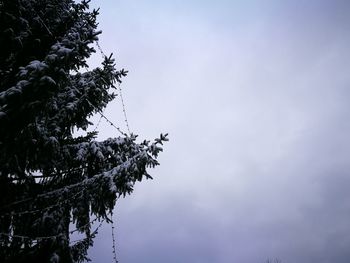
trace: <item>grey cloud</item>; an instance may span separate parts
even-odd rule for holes
[[[130,197],[121,200],[116,212],[119,262],[250,262],[263,262],[267,258],[280,257],[285,263],[334,262],[348,262],[350,241],[350,200],[349,187],[350,153],[349,95],[350,72],[348,3],[344,1],[301,1],[298,5],[293,1],[268,1],[265,7],[256,3],[218,1],[214,16],[225,10],[223,18],[209,19],[203,14],[210,13],[210,4],[205,2],[198,12],[190,2],[186,14],[168,8],[167,4],[146,7],[145,12],[124,2],[120,8],[125,8],[125,13],[121,15],[125,29],[105,27],[105,47],[114,52],[112,44],[117,43],[120,63],[131,71],[122,86],[132,129],[145,138],[151,138],[162,132],[169,131],[171,139],[160,159],[161,166],[152,171],[155,180],[141,183]],[[105,227],[91,252],[95,262],[108,261],[111,256],[111,242],[109,228]],[[229,12],[235,8],[247,16],[230,20]],[[120,105],[114,104],[105,114],[115,117]],[[101,136],[115,136],[108,128],[101,130]],[[113,35],[114,30],[121,30],[123,37]],[[126,16],[132,10],[131,18],[138,18],[129,22]],[[107,15],[111,13],[114,5],[109,3]]]

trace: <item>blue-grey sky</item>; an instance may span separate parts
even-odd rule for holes
[[[119,263],[232,263],[262,263],[268,258],[280,258],[283,263],[346,263],[350,261],[350,129],[349,115],[350,111],[350,2],[345,0],[303,0],[297,1],[279,0],[159,1],[132,1],[107,0],[95,2],[102,8],[99,20],[103,33],[100,38],[100,44],[106,53],[114,52],[119,67],[129,69],[129,75],[123,81],[122,87],[131,129],[143,139],[157,137],[160,132],[168,132],[171,140],[164,148],[159,167],[150,171],[155,180],[137,184],[133,194],[119,201],[115,211],[117,251]],[[93,262],[112,262],[111,226],[105,225],[90,252]],[[120,102],[117,98],[104,112],[110,119],[124,126]],[[107,124],[103,122],[100,126],[100,139],[119,135]],[[98,55],[91,60],[92,67],[100,60]]]

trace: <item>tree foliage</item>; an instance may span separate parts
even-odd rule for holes
[[[146,169],[158,165],[156,158],[161,150],[162,143],[168,139],[163,135],[152,143],[148,141],[137,143],[135,135],[126,135],[101,141],[96,140],[97,132],[87,132],[85,136],[75,137],[73,133],[77,129],[87,130],[90,124],[88,118],[101,112],[116,95],[112,92],[115,86],[127,72],[123,70],[117,70],[112,56],[105,58],[100,67],[83,71],[87,66],[87,59],[95,51],[92,44],[98,40],[97,21],[98,10],[89,10],[88,1],[77,2],[72,0],[0,0],[0,258],[0,262],[81,262],[87,259],[87,249],[92,246],[95,233],[91,228],[93,221],[109,220],[108,216],[114,207],[117,198],[132,192],[134,183],[145,178],[151,178]],[[81,233],[84,237],[80,242],[72,243],[71,237],[73,232]]]

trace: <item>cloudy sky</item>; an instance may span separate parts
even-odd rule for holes
[[[114,52],[119,67],[130,70],[122,85],[131,130],[143,139],[156,137],[162,132],[169,132],[170,140],[160,158],[161,165],[150,172],[155,178],[137,185],[133,194],[119,201],[115,211],[117,252],[119,263],[264,263],[267,258],[279,258],[284,263],[348,263],[350,259],[350,117],[350,2],[346,0],[290,0],[209,0],[137,1],[104,0],[97,3],[101,8],[100,27],[103,31],[99,42],[106,53]],[[112,262],[111,228],[107,224],[101,231],[90,253],[93,262]],[[110,119],[123,127],[122,108],[118,99],[108,107],[105,113]],[[100,139],[119,136],[107,123],[100,124]],[[91,59],[91,66],[99,61],[99,55]]]

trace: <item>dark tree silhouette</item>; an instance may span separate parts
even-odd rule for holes
[[[124,134],[116,138],[111,138],[104,141],[96,141],[97,132],[86,132],[86,136],[74,137],[73,132],[77,129],[87,130],[90,124],[88,118],[95,114],[101,114],[106,105],[116,96],[112,91],[126,74],[125,70],[116,70],[112,56],[106,57],[99,68],[87,69],[86,59],[95,51],[92,44],[98,40],[97,21],[98,10],[89,10],[88,1],[77,2],[72,0],[0,0],[0,262],[81,262],[86,260],[88,248],[93,245],[93,239],[96,234],[91,227],[94,221],[109,221],[109,214],[112,210],[118,197],[131,193],[135,182],[150,177],[145,168],[158,165],[156,158],[161,149],[162,142],[168,140],[163,134],[151,144],[148,140],[137,144],[136,136]],[[74,231],[84,236],[80,242],[72,243],[71,236]]]

